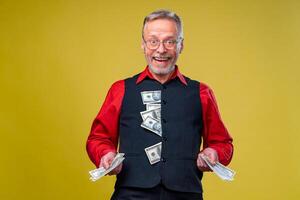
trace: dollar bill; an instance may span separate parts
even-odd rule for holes
[[[235,180],[234,179],[235,171],[225,166],[218,162],[214,165],[211,164],[208,157],[204,155],[201,155],[201,156],[207,165],[212,169],[215,174],[219,176],[222,180],[231,181]]]
[[[161,104],[152,104],[148,103],[150,104],[146,104],[146,110],[151,110],[159,108],[161,108]]]
[[[160,143],[162,142],[158,143],[149,147],[145,148],[145,151],[151,165],[152,165],[160,161],[161,157],[161,153],[162,143]]]
[[[160,136],[162,136],[162,129],[160,121],[150,116],[149,116],[142,122],[141,127],[142,127]]]
[[[143,104],[147,104],[160,103],[161,99],[161,91],[159,90],[157,91],[145,91],[141,92],[141,93]]]
[[[155,119],[160,120],[161,116],[161,109],[159,108],[156,109],[143,111],[141,112],[140,113],[144,121],[145,121],[147,117],[151,117]]]
[[[90,176],[91,175],[90,179],[93,179],[91,178],[96,179],[98,177],[102,176],[102,174],[104,174],[106,170],[102,167],[100,168],[99,168],[89,171]]]
[[[125,158],[124,157],[125,154],[123,153],[118,153],[113,160],[109,168],[107,169],[106,169],[103,167],[102,167],[89,171],[90,177],[91,175],[90,180],[92,181],[96,181],[104,176],[110,172],[122,163]]]

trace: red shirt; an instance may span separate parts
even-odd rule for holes
[[[97,167],[99,166],[101,157],[110,151],[117,152],[119,133],[119,118],[123,99],[125,91],[125,80],[121,80],[114,83],[111,87],[101,108],[92,125],[90,134],[88,138],[86,147],[90,158]],[[233,152],[232,138],[229,134],[221,119],[215,98],[211,89],[206,84],[200,83],[200,95],[202,107],[203,123],[202,138],[203,136],[203,148],[209,147],[215,149],[218,154],[219,160],[223,165],[228,165],[231,160]],[[147,77],[151,79],[155,79],[147,67],[139,76],[136,82],[137,85]],[[178,77],[183,84],[188,85],[183,75],[179,71],[177,66],[168,81]]]

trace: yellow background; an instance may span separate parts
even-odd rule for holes
[[[145,15],[158,8],[167,8],[175,11],[182,17],[184,24],[185,47],[178,63],[183,74],[206,83],[214,89],[223,119],[234,139],[235,149],[234,159],[230,165],[237,173],[235,181],[229,183],[221,181],[215,174],[206,174],[203,180],[206,200],[226,199],[231,200],[292,200],[300,199],[299,183],[300,179],[299,138],[299,103],[300,1],[294,0],[250,0],[196,1],[162,0],[140,1],[61,0],[28,1],[0,0],[0,104],[1,158],[0,169],[0,200],[43,200],[108,199],[113,189],[114,177],[106,177],[95,183],[89,181],[88,171],[94,168],[85,151],[85,144],[91,124],[99,109],[111,84],[115,81],[135,74],[144,69],[145,61],[140,47],[142,21]]]

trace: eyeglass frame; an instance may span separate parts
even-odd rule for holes
[[[148,41],[149,43],[149,40],[146,41],[143,36],[142,38],[143,40],[146,45],[147,48],[151,50],[155,50],[158,49],[161,44],[163,44],[164,48],[170,50],[174,49],[174,48],[177,44],[183,40],[182,36],[181,38],[180,36],[179,38],[175,40],[176,39],[171,40],[171,39],[164,40],[160,40],[156,39],[154,40],[159,42],[157,47],[155,48],[149,48],[147,44]],[[171,41],[170,40],[175,42],[174,45],[175,43],[174,47],[170,48],[168,48],[165,46],[165,42],[167,41]]]

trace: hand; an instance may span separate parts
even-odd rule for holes
[[[197,162],[197,166],[199,170],[204,172],[205,171],[212,171],[209,167],[205,162],[201,156],[202,155],[203,155],[207,156],[211,164],[214,165],[218,162],[218,156],[217,151],[212,148],[208,148],[210,147],[206,148],[198,154]]]
[[[114,152],[109,152],[103,156],[102,157],[100,161],[100,163],[99,167],[105,167],[103,168],[108,169],[116,155],[116,153]],[[108,174],[110,175],[115,175],[121,172],[122,168],[122,163],[119,165]]]

